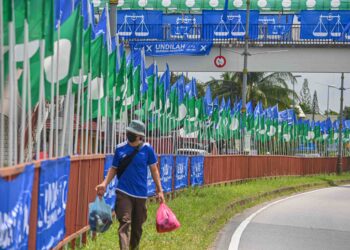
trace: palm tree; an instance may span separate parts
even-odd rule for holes
[[[283,109],[290,108],[293,102],[293,94],[296,99],[298,99],[297,94],[288,88],[288,82],[296,83],[296,78],[290,73],[283,73],[277,72],[273,73],[257,72],[248,73],[247,100],[252,101],[255,106],[259,100],[261,101],[265,107],[272,106],[278,104],[279,108]],[[228,98],[229,96],[233,100],[241,98],[242,88],[242,73],[238,72],[224,72],[219,80],[213,79],[206,83],[211,86],[214,97],[215,96]]]

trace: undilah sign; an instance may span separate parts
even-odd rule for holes
[[[130,43],[131,48],[134,50],[141,50],[143,47],[145,50],[145,56],[158,56],[181,55],[191,55],[200,56],[209,54],[212,47],[212,43],[208,42],[192,42],[180,41],[178,42],[136,42]]]

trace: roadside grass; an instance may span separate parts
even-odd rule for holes
[[[211,246],[220,230],[234,215],[249,207],[252,207],[260,203],[279,197],[302,191],[319,187],[335,186],[337,181],[346,180],[350,180],[350,173],[345,173],[339,176],[335,175],[321,175],[302,177],[282,177],[267,179],[259,179],[230,185],[214,186],[202,188],[189,188],[178,194],[175,199],[167,201],[167,205],[172,209],[181,223],[181,227],[176,231],[170,233],[160,234],[156,232],[155,223],[155,216],[158,205],[154,203],[148,203],[148,218],[143,228],[144,229],[140,247],[140,249],[169,249],[173,250],[194,249],[207,249]],[[88,250],[103,249],[119,249],[117,228],[119,222],[115,221],[111,228],[103,234],[99,234],[97,238],[93,242],[89,237],[87,245],[82,248]],[[262,195],[269,192],[287,187],[294,188],[268,195]],[[255,198],[244,203],[233,203],[250,198]]]

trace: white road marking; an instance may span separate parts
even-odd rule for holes
[[[241,223],[232,235],[228,250],[238,250],[241,237],[244,231],[248,225],[256,215],[257,215],[266,209],[274,205],[287,200],[293,198],[307,194],[317,192],[328,188],[324,188],[316,190],[315,190],[299,194],[298,194],[288,197],[282,199],[271,203],[265,206],[252,214],[243,221]],[[333,187],[328,187],[331,188]]]

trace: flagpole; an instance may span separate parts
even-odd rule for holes
[[[75,120],[76,124],[74,140],[74,154],[77,154],[78,152],[78,144],[79,128],[80,116],[81,100],[82,92],[83,86],[82,88],[83,82],[83,73],[84,65],[83,54],[83,50],[82,48],[81,61],[81,67],[79,77],[79,81],[77,101],[76,113],[77,115]],[[82,123],[80,123],[81,126],[80,126],[82,130]],[[81,144],[82,139],[81,137],[80,144]],[[74,127],[74,122],[73,125]]]
[[[89,64],[88,76],[87,95],[86,114],[85,127],[86,125],[85,134],[85,148],[84,152],[85,154],[89,154],[89,149],[92,143],[92,125],[91,127],[91,131],[89,134],[89,128],[91,124],[90,118],[91,116],[91,106],[90,108],[91,102],[91,61],[90,59]],[[89,139],[89,135],[91,139],[90,141]],[[90,152],[92,152],[91,149]]]
[[[16,126],[15,123],[15,107],[16,105],[14,95],[15,97],[15,86],[17,85],[16,81],[15,62],[14,64],[15,52],[15,47],[14,20],[10,20],[12,21],[8,23],[9,35],[9,91],[10,101],[8,125],[9,134],[8,141],[8,156],[9,154],[8,163],[9,166],[16,164],[16,160],[14,159],[15,151],[14,147],[18,144],[15,141]],[[11,0],[11,7],[12,17],[14,17],[14,0]]]
[[[28,41],[29,37],[28,30],[28,24],[26,18],[24,21],[24,58],[23,67],[22,88],[22,100],[21,121],[21,134],[20,132],[21,137],[20,144],[20,157],[19,162],[22,163],[24,162],[25,136],[26,120],[26,116],[27,106],[26,108],[27,100],[28,76]],[[29,98],[28,102],[32,101]],[[28,109],[29,113],[32,111]],[[30,119],[28,122],[31,123]],[[30,134],[27,138],[29,139]]]
[[[97,78],[98,84],[98,107],[97,124],[96,134],[95,143],[95,154],[98,154],[99,150],[99,141],[100,131],[101,109],[100,104],[101,106],[100,95],[100,90],[101,78],[99,77]]]
[[[55,156],[58,157],[59,155],[59,150],[58,152],[59,144],[59,101],[60,97],[59,90],[60,81],[58,79],[59,66],[60,50],[60,26],[60,21],[58,22],[57,35],[57,47],[56,66],[56,84],[56,114],[55,112],[56,117],[56,121],[55,140]],[[62,145],[64,143],[63,139],[62,141]]]
[[[40,52],[40,63],[41,61],[40,68],[40,77],[39,104],[39,117],[37,122],[36,137],[36,159],[38,160],[39,159],[41,140],[41,130],[45,128],[45,106],[45,101],[44,92],[45,94],[44,85],[44,63],[45,43],[44,39],[42,39],[39,46]],[[46,138],[45,133],[46,131],[43,132],[43,137],[45,137],[43,140],[43,144],[44,152],[46,151],[45,146],[46,148],[46,144],[45,142]]]
[[[4,128],[5,124],[4,119],[5,118],[3,106],[5,94],[4,96],[4,86],[5,82],[4,75],[4,53],[3,36],[1,35],[0,38],[0,105],[1,103],[0,111],[1,109],[0,116],[0,168],[4,166],[4,162],[5,162],[4,158],[5,144],[4,146],[5,137],[5,133]],[[2,34],[4,34],[3,29],[3,23],[4,23],[3,19],[3,15],[1,14],[0,17],[0,34]],[[4,1],[0,0],[0,13],[4,13],[3,12],[3,2]]]
[[[50,124],[49,143],[49,158],[53,158],[54,154],[53,150],[54,140],[54,136],[53,132],[54,130],[54,126],[55,120],[54,122],[55,108],[55,88],[56,78],[55,80],[56,75],[54,71],[54,58],[52,55],[51,60],[51,84],[50,88],[51,88],[50,102],[51,100],[50,109]],[[58,27],[60,27],[60,20],[58,20]],[[57,48],[59,47],[58,42],[57,40]],[[41,63],[43,64],[43,60]]]
[[[65,102],[64,107],[64,114],[62,135],[61,148],[60,152],[60,156],[64,156],[65,152],[64,150],[65,148],[67,124],[69,118],[67,117],[70,116],[70,105],[72,86],[72,80],[70,79],[69,78],[68,83],[67,94],[66,94],[64,102]],[[67,140],[70,141],[70,139]]]
[[[70,95],[69,116],[68,141],[68,155],[72,155],[73,153],[74,131],[74,122],[75,120],[78,125],[79,121],[78,119],[76,120],[74,119],[75,103],[76,103],[75,100],[76,95],[71,93]],[[77,111],[78,113],[78,110]]]

